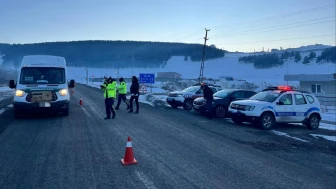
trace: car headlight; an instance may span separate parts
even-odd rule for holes
[[[16,90],[15,95],[18,97],[23,97],[25,94],[26,93],[22,90]]]
[[[255,107],[256,106],[245,106],[245,110],[248,111],[253,111]]]
[[[61,89],[58,93],[62,96],[64,96],[68,94],[68,93],[67,89]]]

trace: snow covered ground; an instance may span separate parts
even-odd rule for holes
[[[9,88],[10,87],[0,87],[0,101],[10,97],[14,95],[14,90]]]
[[[204,69],[204,77],[216,79],[220,77],[230,76],[234,78],[237,83],[240,80],[245,80],[257,84],[260,88],[264,88],[265,85],[283,85],[288,83],[284,81],[284,74],[321,74],[330,73],[336,69],[336,65],[331,63],[318,64],[314,61],[305,65],[301,62],[295,63],[294,60],[288,60],[281,66],[268,69],[255,69],[253,64],[238,62],[239,57],[250,55],[246,53],[230,53],[225,55],[225,57],[206,61]],[[152,73],[157,74],[157,72],[176,72],[182,75],[182,78],[190,79],[191,78],[198,78],[199,76],[200,63],[198,62],[184,61],[184,57],[175,56],[170,59],[164,68],[131,68],[118,70],[118,77],[122,76],[129,79],[132,75],[132,71],[136,76],[140,73]],[[116,69],[108,68],[89,68],[88,73],[89,77],[102,77],[106,74],[116,77]],[[71,67],[68,72],[71,77],[77,81],[85,81],[86,73],[85,68],[76,67]],[[298,82],[287,82],[291,85],[298,85]],[[307,56],[309,52],[301,53],[302,57]],[[315,51],[318,56],[322,51]]]

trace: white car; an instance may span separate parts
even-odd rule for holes
[[[295,90],[293,88],[286,86],[282,86],[278,87],[272,87],[264,90],[258,93],[247,100],[241,100],[230,103],[229,112],[231,118],[234,123],[239,124],[243,122],[248,122],[258,124],[264,129],[271,129],[275,123],[302,123],[310,129],[317,129],[322,118],[320,111],[320,103],[314,95],[307,92]]]
[[[181,91],[170,92],[166,100],[169,105],[174,108],[181,106],[186,110],[191,110],[193,107],[193,102],[195,99],[199,97],[203,97],[203,91],[200,87],[200,85],[195,85],[197,86],[192,86],[185,89]],[[220,86],[210,85],[208,85],[209,88],[213,90],[214,94],[215,93],[221,90]]]

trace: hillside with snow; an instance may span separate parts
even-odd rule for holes
[[[284,84],[284,74],[323,74],[335,72],[336,68],[336,64],[329,62],[325,62],[321,64],[316,63],[316,58],[307,64],[303,64],[302,61],[296,62],[292,58],[284,61],[284,64],[280,66],[266,69],[257,69],[252,65],[254,64],[238,62],[239,57],[250,55],[256,53],[227,53],[224,57],[211,60],[205,61],[204,73],[204,77],[215,79],[226,77],[233,77],[234,81],[243,80],[254,83],[260,86],[265,85],[265,83],[275,85],[280,84]],[[168,60],[165,67],[157,68],[137,68],[137,67],[125,69],[119,69],[119,70],[107,68],[88,68],[88,76],[97,78],[102,77],[105,75],[110,75],[115,78],[121,76],[129,79],[133,75],[137,76],[141,73],[152,73],[157,74],[157,72],[176,72],[182,75],[182,78],[187,79],[195,79],[199,77],[200,69],[200,62],[185,61],[185,57],[179,56],[175,56]],[[84,67],[70,67],[69,72],[70,76],[79,82],[85,82],[86,72]],[[319,46],[313,45],[290,50],[300,50],[302,58],[309,55],[311,49],[320,49],[315,52],[318,57],[321,54],[322,50],[330,46],[318,45]],[[288,84],[299,84],[296,82],[291,82]]]

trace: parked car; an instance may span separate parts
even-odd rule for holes
[[[277,123],[302,123],[310,129],[314,130],[317,129],[322,118],[321,116],[320,103],[314,94],[303,91],[296,90],[289,86],[281,86],[277,87],[270,87],[253,96],[248,100],[243,100],[230,103],[229,113],[233,122],[240,124],[243,122],[250,122],[259,125],[263,129],[270,130]]]
[[[214,100],[212,104],[214,116],[221,118],[228,116],[228,108],[231,102],[234,101],[247,99],[256,94],[256,92],[248,90],[240,89],[227,89],[216,92],[213,96],[214,96]],[[199,97],[194,100],[193,104],[193,108],[194,110],[202,113],[206,111],[206,109],[207,109],[205,100],[203,97]]]
[[[193,107],[193,100],[199,97],[203,97],[203,91],[198,84],[197,86],[192,86],[185,89],[181,91],[170,92],[166,100],[169,105],[174,108],[181,106],[186,110],[191,110]],[[208,85],[213,91],[215,93],[221,90],[221,88],[220,86],[212,85]]]

